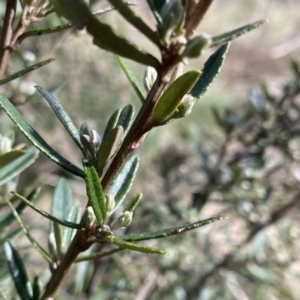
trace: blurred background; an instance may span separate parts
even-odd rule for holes
[[[256,300],[271,299],[300,299],[299,225],[300,173],[299,163],[300,71],[298,66],[300,42],[300,0],[235,1],[231,0],[215,0],[199,29],[199,33],[206,33],[213,36],[262,19],[270,19],[269,23],[239,38],[232,43],[223,68],[208,92],[195,106],[191,115],[150,132],[142,146],[137,151],[141,158],[140,167],[130,196],[143,191],[144,197],[127,232],[138,232],[162,229],[223,214],[227,219],[179,236],[145,243],[168,251],[171,255],[164,257],[124,251],[100,262],[78,264],[58,293],[57,299],[195,299],[199,300],[220,299]],[[114,56],[95,47],[90,37],[83,32],[69,30],[61,33],[26,39],[11,60],[9,67],[10,74],[43,59],[54,57],[57,61],[4,86],[1,92],[14,103],[29,122],[56,150],[78,165],[81,160],[80,153],[46,102],[31,89],[35,85],[39,85],[54,93],[79,128],[83,121],[102,134],[109,117],[116,109],[132,103],[138,112],[140,104]],[[72,189],[74,198],[81,201],[83,208],[86,202],[85,186],[81,180],[69,175],[41,154],[39,160],[19,177],[18,187],[42,187],[38,205],[48,211],[54,187],[61,176],[66,177]],[[42,274],[47,282],[47,265],[34,251],[25,237],[19,236],[15,243],[26,258],[30,275]],[[157,55],[157,50],[146,44],[143,36],[127,25],[113,10],[100,17],[143,48]],[[47,221],[29,209],[21,216],[35,237],[47,244]],[[13,130],[16,136],[15,144],[28,143],[7,117],[0,111],[0,135]],[[154,21],[146,2],[140,0],[133,9],[154,26]],[[185,69],[202,69],[204,62],[216,49],[210,49],[200,59],[190,60]],[[41,23],[33,24],[35,29],[59,24],[57,18],[50,16]],[[145,67],[130,63],[138,79],[142,82]],[[6,293],[11,289],[12,283],[3,275],[0,286]],[[95,9],[103,9],[110,5],[95,3]],[[0,14],[3,15],[4,3],[0,2]],[[1,256],[0,264],[6,264]]]

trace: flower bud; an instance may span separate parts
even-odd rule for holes
[[[12,140],[9,138],[5,136],[0,135],[0,155],[4,154],[11,151],[12,147]]]
[[[93,208],[90,206],[88,206],[85,211],[83,218],[83,222],[84,226],[87,230],[91,230],[94,225],[96,222],[96,217],[94,213]]]
[[[180,118],[188,116],[191,112],[193,107],[197,100],[198,99],[189,94],[187,94],[183,96],[183,98],[181,104],[178,106],[176,111],[172,117],[173,118]]]
[[[147,93],[150,91],[157,77],[157,73],[155,69],[152,67],[147,67],[146,72],[145,70],[143,81],[144,87]]]
[[[131,224],[133,215],[133,212],[129,211],[124,211],[126,212],[121,213],[117,219],[116,220],[111,226],[111,229],[114,230],[115,230],[129,226]]]
[[[185,50],[183,52],[182,56],[185,57],[195,58],[199,56],[211,45],[212,41],[211,37],[210,36],[206,34],[202,34],[202,35],[194,37],[187,42]]]
[[[106,210],[107,214],[108,214],[113,211],[114,208],[116,203],[115,204],[115,200],[113,196],[108,194],[106,194],[105,197]]]
[[[179,27],[182,22],[183,24],[183,16],[184,18],[185,9],[182,3],[182,0],[170,0],[164,4],[160,13],[162,21],[162,24],[159,30],[160,33],[165,42],[169,43],[169,41],[174,31],[175,30]]]

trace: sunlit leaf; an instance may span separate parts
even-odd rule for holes
[[[225,56],[229,48],[229,44],[224,44],[226,45],[221,46],[215,53],[211,55],[204,65],[201,76],[193,88],[190,93],[191,95],[199,100],[205,93],[208,89],[213,81],[220,71],[221,68],[224,62]]]
[[[131,187],[137,171],[139,163],[139,159],[137,156],[133,156],[127,160],[123,166],[114,179],[108,190],[107,194],[108,194],[114,197],[115,201],[116,204],[114,210],[113,209],[111,213],[113,213],[121,204],[122,203]]]
[[[223,44],[227,43],[248,32],[259,27],[264,24],[270,21],[268,20],[262,20],[249,24],[246,25],[236,29],[214,37],[212,39],[212,44],[209,46],[212,47],[219,46]]]
[[[42,67],[56,60],[52,58],[35,64],[24,69],[9,76],[1,80],[0,81],[0,85],[2,85],[8,82],[18,78],[21,77],[27,73]]]
[[[101,177],[105,166],[116,152],[117,152],[120,146],[123,137],[124,131],[124,130],[122,126],[118,126],[111,130],[107,136],[103,141],[100,146],[97,156],[97,171],[100,177]]]
[[[58,153],[49,145],[45,141],[35,130],[34,128],[30,126],[27,122],[19,113],[13,104],[7,99],[2,95],[0,95],[0,106],[5,110],[7,114],[11,119],[18,127],[30,142],[39,150],[49,158],[73,174],[81,177],[85,177],[83,171],[63,157]]]
[[[128,80],[142,103],[144,102],[145,98],[145,96],[139,82],[135,76],[127,63],[125,59],[117,55],[118,56],[116,56]]]
[[[108,236],[103,238],[103,241],[114,244],[120,247],[135,251],[146,253],[161,254],[169,254],[166,251],[151,247],[142,246],[132,243],[128,242],[124,240],[118,239],[112,236]]]
[[[83,147],[81,143],[78,130],[69,116],[64,109],[53,95],[45,89],[39,86],[36,86],[36,89],[42,94],[54,111],[58,118],[64,126],[72,138],[81,150],[83,151]]]
[[[209,219],[198,221],[197,222],[183,225],[177,227],[169,228],[153,232],[149,232],[134,234],[125,235],[121,236],[117,236],[118,239],[131,242],[134,241],[139,241],[153,239],[168,237],[174,235],[178,234],[201,227],[219,220],[225,219],[225,217],[219,216],[218,217],[214,217]]]
[[[123,127],[124,129],[124,136],[128,132],[130,125],[134,115],[134,109],[133,105],[129,104],[130,105],[125,106],[122,110],[119,117],[117,124],[117,126],[119,125]]]
[[[153,118],[157,123],[163,122],[171,118],[180,104],[184,95],[188,93],[193,87],[202,73],[198,71],[189,71],[178,78],[173,82],[171,84],[164,93],[158,101],[154,109],[153,114]]]
[[[106,212],[105,197],[103,193],[99,177],[98,176],[96,169],[91,165],[89,161],[85,160],[83,162],[84,167],[86,184],[87,192],[88,197],[99,225],[102,225],[106,219]]]
[[[107,123],[105,130],[104,129],[103,140],[107,137],[107,136],[110,131],[117,126],[118,120],[120,116],[121,112],[121,109],[117,109],[111,116]]]

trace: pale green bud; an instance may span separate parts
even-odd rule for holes
[[[182,23],[185,11],[185,9],[183,5],[182,4],[182,0],[171,0],[167,2],[166,2],[163,7],[160,14],[163,23],[159,29],[160,32],[162,37],[165,41],[165,42],[169,43],[171,37],[175,29]]]
[[[131,224],[133,215],[133,212],[129,211],[124,211],[126,212],[122,212],[113,224],[111,225],[111,229],[114,230],[115,230],[129,226]]]
[[[114,208],[116,203],[115,204],[115,200],[113,196],[108,194],[105,195],[106,212],[109,214]]]
[[[184,50],[182,56],[185,57],[195,58],[199,56],[211,45],[212,41],[211,37],[210,36],[206,34],[201,34],[203,35],[197,36],[189,40],[188,41]]]
[[[175,113],[172,117],[173,118],[180,118],[188,116],[191,112],[193,107],[197,100],[198,99],[189,94],[185,94],[187,95],[184,95],[181,103],[177,108],[176,112]]]
[[[4,154],[11,151],[12,147],[12,140],[5,136],[0,135],[0,155]]]
[[[85,211],[83,218],[83,222],[84,226],[87,230],[89,230],[93,227],[96,222],[96,217],[94,213],[93,208],[90,206],[88,206]]]
[[[150,91],[157,77],[157,73],[155,69],[152,67],[147,67],[146,72],[145,70],[143,81],[144,87],[147,93]]]

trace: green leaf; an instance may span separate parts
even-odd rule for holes
[[[194,70],[195,71],[190,71],[182,75],[173,82],[171,84],[164,93],[158,101],[154,109],[153,114],[153,119],[159,123],[164,122],[171,118],[182,101],[183,96],[189,92],[193,87],[201,74],[201,72]]]
[[[15,220],[15,216],[13,212],[11,213],[6,215],[6,217],[2,220],[0,222],[0,232],[6,228]],[[26,203],[22,202],[20,203],[19,203],[15,209],[18,215],[20,215],[27,206]],[[36,189],[32,191],[27,197],[29,201],[33,201],[35,199],[39,192],[39,189]]]
[[[80,140],[79,132],[77,128],[69,116],[64,109],[53,95],[45,89],[39,86],[36,86],[36,88],[44,97],[52,108],[59,119],[79,148],[83,151],[83,146]]]
[[[129,104],[130,105],[125,106],[122,110],[117,123],[117,127],[119,125],[123,127],[124,129],[124,137],[128,131],[132,120],[134,115],[134,109],[133,105]]]
[[[17,235],[21,232],[23,231],[19,228],[13,231],[10,231],[9,234],[8,234],[3,237],[4,236],[0,236],[0,247],[5,243],[10,241]]]
[[[58,153],[49,145],[45,141],[25,120],[19,113],[12,103],[2,95],[0,95],[0,106],[5,110],[7,114],[11,119],[18,127],[30,142],[39,150],[49,158],[53,161],[61,166],[73,174],[77,176],[84,177],[83,171],[63,157]]]
[[[111,116],[107,123],[105,130],[104,129],[103,140],[107,137],[107,136],[111,130],[117,126],[117,123],[121,113],[121,109],[119,109],[115,111]]]
[[[165,0],[147,0],[149,6],[153,14],[156,19],[157,23],[160,24],[162,23],[162,19],[161,18],[160,13],[162,9],[162,8],[166,2]]]
[[[91,12],[87,5],[82,0],[73,0],[71,6],[69,0],[52,0],[57,12],[77,25],[78,28],[82,28],[86,26],[87,31],[92,35],[94,44],[105,50],[112,52],[116,54],[133,60],[142,64],[152,66],[157,69],[161,68],[158,60],[149,54],[139,49],[131,42],[116,34],[110,26],[99,21]]]
[[[201,76],[193,88],[190,93],[191,95],[199,100],[205,93],[208,89],[215,78],[220,71],[221,68],[224,62],[225,56],[228,51],[229,47],[229,44],[224,44],[226,45],[221,46],[216,52],[211,55],[204,65]]]
[[[29,147],[26,153],[14,160],[8,164],[0,168],[0,185],[1,185],[7,182],[19,174],[27,168],[32,164],[34,163],[38,156],[38,154],[35,148],[31,147]],[[5,161],[3,159],[2,164],[5,164]],[[7,157],[8,156],[4,156],[3,158]]]
[[[114,179],[108,190],[107,194],[108,194],[114,197],[116,205],[110,214],[112,214],[122,203],[131,187],[137,171],[139,163],[139,159],[137,156],[133,156],[127,160],[123,166]]]
[[[111,255],[117,252],[124,250],[124,248],[117,248],[113,249],[101,252],[91,254],[87,255],[83,255],[76,259],[75,262],[76,263],[87,261],[94,260],[107,256]]]
[[[111,243],[123,248],[129,249],[135,251],[146,253],[161,254],[169,254],[166,251],[151,247],[142,246],[132,243],[128,242],[124,240],[118,239],[112,236],[107,236],[109,237],[105,237],[102,239],[101,240]]]
[[[103,225],[106,219],[106,212],[105,197],[103,193],[99,177],[98,176],[96,169],[92,166],[90,162],[86,160],[83,160],[87,192],[88,197],[99,225]]]
[[[0,169],[9,164],[26,153],[24,150],[12,150],[9,152],[7,152],[1,155],[0,156]]]
[[[51,214],[57,218],[62,219],[67,219],[68,216],[70,211],[73,204],[72,192],[70,188],[66,179],[64,178],[60,178],[55,188],[54,193],[53,199],[52,203]]]
[[[38,276],[35,276],[34,279],[32,287],[33,296],[32,296],[31,300],[39,300],[41,295],[40,285],[40,281]]]
[[[13,193],[14,195],[24,202],[30,207],[43,216],[54,222],[55,222],[64,226],[76,229],[83,229],[81,225],[76,223],[71,222],[64,220],[59,219],[46,212],[40,208],[31,203],[30,201],[19,194],[17,193]]]
[[[136,28],[144,34],[150,40],[160,48],[161,46],[160,40],[158,37],[157,33],[152,30],[146,23],[131,10],[129,6],[125,4],[122,0],[108,0],[119,12],[124,18]]]
[[[13,245],[13,244],[8,242],[4,244],[5,255],[8,262],[10,272],[14,282],[15,287],[19,295],[22,300],[31,300],[31,296],[29,292],[29,291],[31,287],[22,258],[16,249]]]
[[[107,136],[103,141],[100,146],[99,150],[97,154],[97,171],[99,175],[99,177],[101,177],[105,166],[116,152],[117,152],[120,146],[124,134],[124,130],[122,126],[118,126],[111,130]]]
[[[118,239],[131,242],[135,241],[139,241],[153,239],[168,237],[174,235],[178,234],[201,227],[219,220],[225,219],[227,217],[219,216],[218,217],[214,217],[209,219],[198,221],[197,222],[183,225],[177,227],[169,228],[153,232],[147,232],[136,234],[132,234],[120,236],[117,236]]]
[[[19,225],[28,238],[31,243],[35,248],[45,259],[47,261],[51,263],[52,261],[52,260],[49,254],[44,249],[33,237],[29,232],[22,221],[13,205],[7,200],[5,198],[5,200],[7,204],[11,209],[13,213],[15,218],[19,224]]]
[[[269,22],[269,20],[262,20],[243,26],[232,31],[227,32],[223,34],[216,36],[212,38],[212,44],[209,46],[212,47],[219,46],[223,44],[227,43],[248,32],[259,27],[264,24]]]
[[[123,212],[129,211],[133,212],[136,208],[140,201],[143,195],[144,194],[140,193],[138,194],[131,199],[125,207],[124,206]]]
[[[140,85],[139,82],[133,73],[126,61],[126,60],[121,57],[117,55],[116,56],[126,76],[130,83],[140,100],[142,104],[143,104],[145,100],[145,96],[143,90]]]
[[[81,209],[80,205],[78,201],[76,201],[73,205],[71,209],[67,218],[67,221],[75,223],[79,223],[80,222],[81,214]],[[65,251],[69,245],[73,238],[76,232],[76,230],[72,228],[68,227],[64,227],[63,232],[62,250]]]
[[[8,82],[18,78],[21,77],[27,73],[42,67],[56,60],[52,58],[35,64],[24,69],[9,76],[1,80],[0,81],[0,85],[2,85]]]

